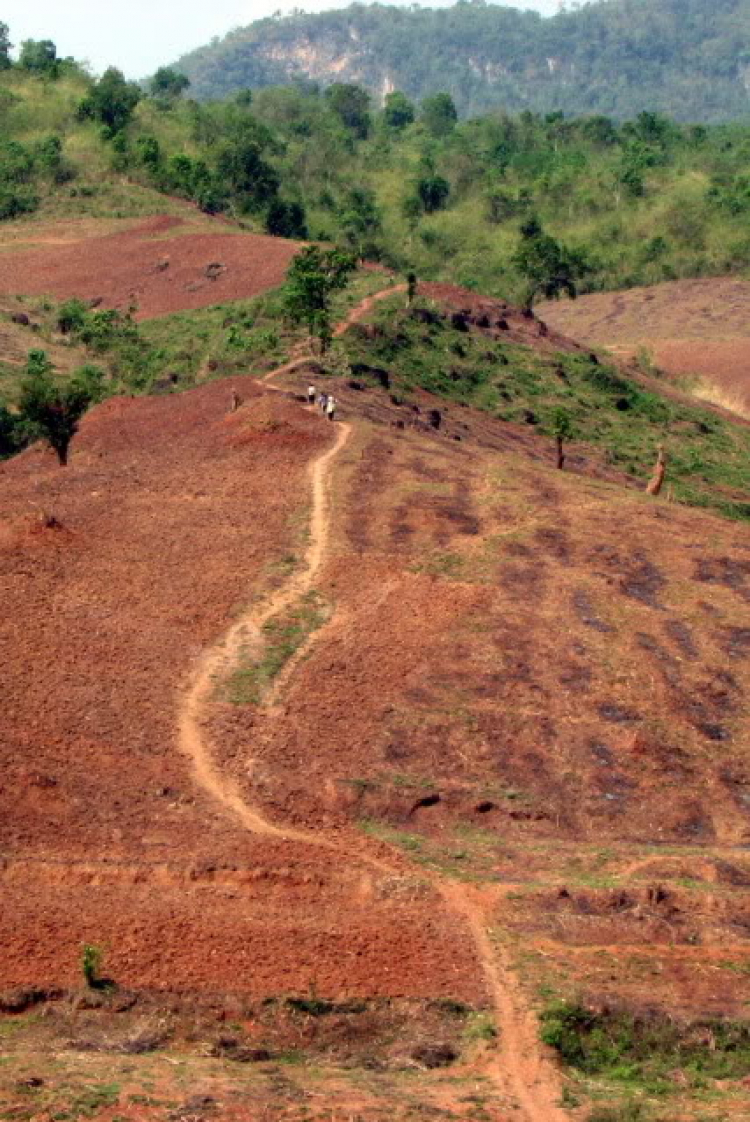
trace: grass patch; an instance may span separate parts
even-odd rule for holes
[[[683,1025],[659,1013],[638,1014],[622,1010],[596,1012],[579,1003],[563,1001],[548,1006],[541,1015],[541,1037],[543,1042],[555,1048],[564,1062],[585,1075],[601,1077],[609,1082],[663,1096],[678,1089],[673,1073],[680,1072],[680,1083],[695,1089],[705,1088],[711,1080],[739,1079],[744,1077],[750,1064],[750,1021],[702,1020]]]
[[[303,645],[313,632],[322,626],[329,618],[330,608],[316,591],[310,591],[302,599],[299,604],[267,622],[262,628],[263,646],[261,656],[251,665],[242,667],[233,673],[227,687],[228,701],[237,705],[260,704],[270,687],[289,661]]]

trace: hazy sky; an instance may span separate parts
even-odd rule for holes
[[[172,61],[185,51],[204,44],[214,36],[221,36],[236,26],[244,25],[280,9],[285,11],[298,7],[308,12],[347,6],[348,0],[314,0],[285,3],[281,0],[113,0],[0,0],[0,21],[9,24],[12,42],[16,44],[27,38],[50,38],[57,44],[59,54],[87,60],[96,72],[110,65],[117,65],[130,77],[144,77],[158,66]],[[559,0],[505,0],[507,5],[552,14],[560,8]],[[425,7],[448,7],[454,0],[431,0]]]

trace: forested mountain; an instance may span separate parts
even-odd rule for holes
[[[750,0],[599,0],[549,18],[477,0],[462,0],[453,7],[439,10],[356,4],[345,9],[314,15],[301,13],[260,20],[179,59],[179,68],[190,77],[194,96],[204,99],[301,78],[323,82],[356,82],[380,97],[396,88],[417,99],[444,89],[452,95],[463,117],[494,109],[602,113],[623,119],[649,108],[682,120],[705,123],[738,118],[750,111]]]

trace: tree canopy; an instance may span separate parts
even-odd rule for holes
[[[322,82],[357,83],[375,94],[394,86],[410,99],[418,102],[446,90],[463,117],[502,107],[509,112],[562,110],[567,114],[602,114],[622,120],[650,108],[682,120],[709,122],[740,118],[748,114],[750,58],[747,0],[609,0],[571,5],[550,18],[498,4],[461,0],[455,6],[440,8],[357,4],[338,10],[309,15],[298,10],[285,17],[262,19],[182,58],[178,65],[190,78],[197,98],[220,97],[242,88],[284,84],[308,72]]]

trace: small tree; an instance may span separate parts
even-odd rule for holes
[[[415,121],[415,109],[413,104],[401,91],[394,91],[386,96],[384,106],[383,117],[386,125],[390,128],[400,131]]]
[[[0,22],[0,70],[8,69],[12,64],[10,56],[10,51],[12,47],[9,35],[9,29],[6,23]]]
[[[291,202],[276,198],[271,202],[266,215],[266,229],[269,234],[280,237],[305,239],[308,233],[304,208],[299,202]]]
[[[190,85],[189,77],[169,66],[159,68],[150,80],[149,87],[152,96],[170,102],[176,101]]]
[[[26,374],[22,383],[19,406],[21,416],[31,435],[47,441],[56,453],[61,467],[67,464],[69,447],[81,418],[95,399],[95,394],[91,382],[91,368],[85,368],[86,372],[81,371],[79,377],[74,376],[67,385],[56,382],[52,376],[53,367],[43,350],[32,350],[29,355],[26,367]]]
[[[84,118],[88,117],[101,123],[114,133],[121,131],[130,121],[141,96],[141,92],[137,84],[126,80],[122,72],[115,68],[109,68],[98,81],[93,83],[89,94],[80,104],[78,110],[79,117]]]
[[[333,293],[346,287],[351,273],[357,268],[354,255],[337,250],[322,251],[318,246],[308,246],[295,256],[289,268],[283,292],[286,314],[292,322],[306,324],[311,338],[318,337],[323,355],[327,350],[332,338],[331,311],[331,297]]]
[[[428,172],[419,179],[416,185],[417,195],[425,213],[430,214],[444,208],[450,195],[450,185],[445,178],[433,172]]]
[[[553,435],[555,436],[557,453],[556,465],[559,470],[563,470],[565,461],[564,445],[565,441],[570,440],[573,436],[573,425],[572,420],[568,412],[563,407],[557,407],[553,413],[552,428]]]
[[[332,110],[350,132],[359,139],[366,139],[370,132],[371,122],[369,111],[371,99],[369,93],[361,87],[353,84],[339,83],[334,83],[326,91],[326,97]]]
[[[577,296],[576,280],[585,274],[588,267],[582,255],[569,250],[543,231],[537,219],[532,216],[521,228],[521,241],[513,257],[513,264],[527,281],[523,307],[530,312],[535,300],[541,295],[554,300],[566,292],[572,300]]]
[[[458,119],[457,111],[450,93],[441,92],[426,98],[420,105],[420,121],[434,137],[443,137],[449,134],[454,128]]]
[[[343,212],[340,217],[341,228],[347,243],[360,259],[366,257],[368,248],[373,249],[370,239],[374,239],[381,232],[381,219],[374,191],[364,187],[353,187],[348,192],[345,199]]]
[[[276,197],[280,182],[279,176],[273,167],[263,159],[260,145],[252,139],[243,139],[224,146],[218,156],[217,167],[219,182],[234,195],[242,211],[254,211],[266,206]]]
[[[52,40],[29,40],[22,42],[19,58],[19,67],[33,73],[50,77],[57,77],[59,70],[56,45]]]
[[[411,306],[417,293],[418,283],[417,273],[411,271],[407,273],[407,307]]]

